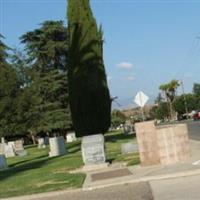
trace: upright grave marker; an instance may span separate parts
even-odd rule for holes
[[[65,142],[64,138],[61,136],[62,137],[58,137],[50,138],[49,141],[50,149],[49,156],[52,157],[63,155],[66,153]]]
[[[104,146],[104,136],[101,134],[97,134],[99,135],[85,136],[82,139],[82,144],[81,148],[82,150],[82,154],[83,160],[85,165],[104,164],[106,160]]]

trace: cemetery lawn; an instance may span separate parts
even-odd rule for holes
[[[37,146],[32,145],[24,147],[28,151],[28,155],[24,157],[20,157],[8,158],[7,162],[9,166],[9,169],[0,172],[0,198],[2,198],[32,194],[60,190],[73,189],[82,187],[86,175],[82,173],[70,173],[70,171],[80,168],[83,164],[81,154],[81,141],[80,139],[77,141],[72,143],[66,144],[68,150],[68,154],[58,157],[49,158],[48,155],[49,149],[37,149]],[[119,130],[115,132],[111,132],[105,135],[106,145],[106,153],[108,161],[113,163],[120,162],[125,162],[129,165],[139,164],[139,155],[137,154],[122,155],[120,148],[122,143],[132,141],[136,141],[133,135],[124,136]]]

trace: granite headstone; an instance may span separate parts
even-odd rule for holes
[[[85,166],[86,165],[102,164],[105,163],[106,160],[105,153],[104,136],[101,134],[97,134],[99,135],[85,136],[82,139],[82,147],[81,145],[82,151],[82,155]]]
[[[49,139],[50,150],[49,155],[51,157],[63,155],[66,153],[65,141],[63,137],[62,136],[60,137],[54,137]]]

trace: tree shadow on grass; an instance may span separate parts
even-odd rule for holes
[[[118,134],[116,135],[105,135],[105,140],[108,142],[117,142],[119,140],[125,140],[134,139],[135,137],[135,135],[133,134],[128,135],[122,134]]]
[[[75,153],[79,152],[81,149],[81,141],[79,141],[72,143],[68,143],[67,146],[68,153],[72,154]]]
[[[26,163],[19,166],[15,166],[11,168],[5,169],[7,170],[0,171],[0,179],[1,181],[8,178],[12,176],[14,176],[19,173],[22,172],[34,169],[40,168],[45,165],[46,165],[46,163],[50,161],[55,159],[57,157],[48,157],[46,158],[40,158],[40,160],[31,162],[32,163]]]
[[[27,163],[31,161],[32,161],[43,158],[49,156],[47,155],[43,155],[41,156],[37,156],[39,157],[32,158],[25,160],[21,161],[11,164],[9,164],[9,167],[13,167],[18,166],[22,164]]]

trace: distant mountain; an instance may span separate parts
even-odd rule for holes
[[[112,109],[117,109],[121,110],[133,108],[138,107],[136,103],[134,101],[134,97],[130,98],[119,98],[115,100],[112,104]],[[147,105],[151,105],[154,104],[156,98],[157,97],[153,96],[148,97],[150,98],[148,102],[147,101]]]

